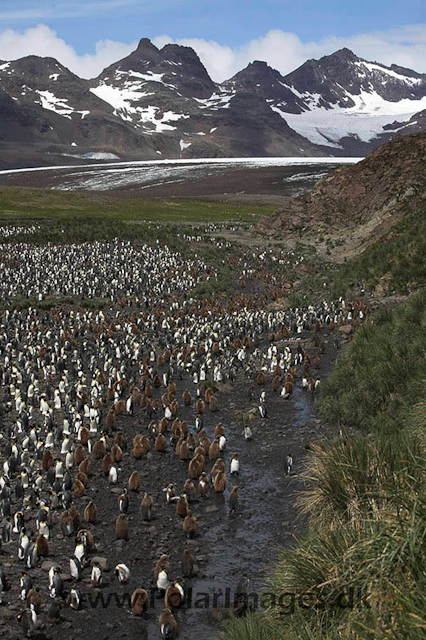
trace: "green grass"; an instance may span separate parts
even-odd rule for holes
[[[325,422],[366,432],[396,432],[410,409],[423,396],[426,377],[426,332],[426,291],[423,290],[392,312],[384,311],[375,315],[373,319],[357,331],[356,337],[347,349],[345,356],[338,361],[334,373],[323,386],[321,396],[320,415]]]
[[[344,294],[358,282],[363,283],[367,290],[373,290],[382,278],[386,279],[385,285],[389,293],[398,293],[407,294],[426,283],[426,262],[424,258],[426,254],[426,205],[422,204],[418,211],[408,214],[396,225],[392,229],[386,238],[381,239],[368,248],[356,258],[334,268],[329,277],[329,286],[337,297]]]
[[[211,202],[204,200],[159,199],[128,196],[125,192],[104,193],[100,192],[66,191],[11,187],[0,187],[0,218],[6,222],[29,221],[44,219],[65,220],[70,218],[87,220],[94,219],[121,221],[186,222],[192,223],[233,220],[240,221],[253,221],[259,216],[274,213],[275,206],[253,206],[242,204]]]
[[[426,291],[421,291],[394,310],[380,314],[366,327],[357,331],[351,345],[347,348],[329,381],[323,388],[320,409],[324,422],[348,427],[356,434],[350,438],[345,429],[343,436],[319,443],[310,455],[303,477],[305,488],[299,498],[300,506],[309,518],[309,529],[293,548],[282,551],[264,590],[276,594],[295,593],[296,605],[291,615],[283,615],[276,606],[249,616],[246,621],[232,620],[226,623],[223,631],[225,640],[256,640],[262,638],[296,640],[334,640],[341,639],[370,640],[419,640],[426,635],[426,340]],[[299,604],[307,601],[312,605],[305,608]],[[353,593],[353,602],[347,599]]]

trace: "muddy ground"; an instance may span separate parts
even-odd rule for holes
[[[101,640],[120,638],[159,638],[158,618],[164,600],[155,600],[144,619],[132,617],[125,593],[129,599],[134,588],[154,588],[153,572],[156,561],[162,553],[169,553],[171,563],[170,579],[180,575],[180,562],[183,548],[188,547],[196,557],[197,575],[186,583],[186,588],[192,589],[191,604],[176,612],[182,639],[213,640],[218,637],[227,597],[231,606],[240,576],[245,572],[250,580],[250,590],[261,596],[263,582],[281,547],[292,544],[293,534],[302,530],[304,524],[297,516],[295,495],[302,486],[298,476],[304,465],[307,442],[329,434],[316,418],[315,407],[318,397],[301,389],[299,380],[292,395],[287,401],[272,391],[270,381],[266,384],[268,417],[262,420],[259,415],[252,424],[254,440],[246,443],[237,417],[239,411],[246,411],[257,405],[260,389],[255,383],[255,399],[249,402],[247,391],[251,383],[241,370],[237,380],[224,386],[217,395],[220,408],[218,413],[204,412],[204,427],[211,438],[216,423],[222,422],[226,428],[227,446],[225,455],[228,483],[224,496],[212,493],[208,499],[195,502],[191,505],[200,529],[195,540],[187,541],[182,530],[182,520],[176,515],[174,506],[166,504],[163,488],[173,479],[179,491],[187,477],[187,463],[180,462],[169,445],[165,454],[153,451],[140,461],[134,460],[127,451],[119,468],[119,484],[112,489],[101,472],[101,461],[92,463],[93,476],[89,480],[86,496],[75,502],[81,514],[90,498],[96,502],[99,522],[91,528],[97,547],[96,554],[107,558],[111,569],[120,562],[126,563],[132,572],[129,585],[120,585],[111,570],[104,573],[105,585],[100,590],[90,586],[90,567],[85,569],[79,587],[84,595],[83,609],[77,612],[64,605],[59,625],[47,623],[45,613],[39,615],[44,624],[37,637],[66,640],[86,640],[88,632]],[[23,566],[16,558],[16,539],[10,547],[3,545],[1,561],[7,575],[12,578],[13,589],[5,594],[5,603],[0,609],[0,635],[11,639],[22,636],[15,619],[24,606],[18,599],[17,582]],[[118,514],[118,496],[134,468],[142,475],[142,493],[131,494],[129,543],[115,541],[115,520]],[[64,539],[58,523],[61,512],[55,511],[48,561],[57,562],[65,575],[67,593],[73,583],[68,577],[69,561],[75,547],[73,538]],[[134,434],[147,431],[148,420],[143,410],[138,409],[135,416],[120,416],[116,422],[126,435],[129,447]],[[333,368],[337,352],[328,333],[322,333],[327,348],[317,374],[323,381]],[[47,603],[49,562],[28,571]],[[150,523],[143,523],[139,507],[144,490],[155,499],[154,517]],[[238,514],[229,514],[228,495],[233,484],[239,485],[240,501]],[[229,472],[230,457],[235,452],[240,454],[241,472],[239,479],[231,479]],[[311,354],[317,353],[309,334],[302,335],[290,342],[294,347],[300,341]],[[194,408],[181,405],[178,416],[193,426]],[[285,476],[284,461],[290,451],[294,460],[293,476]],[[178,383],[178,399],[185,388],[196,389],[189,377]],[[165,389],[159,388],[155,393],[158,398]],[[26,527],[33,528],[34,522],[28,522]],[[208,461],[207,472],[213,464]]]

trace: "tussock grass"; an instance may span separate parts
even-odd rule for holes
[[[327,423],[356,428],[365,432],[393,432],[399,430],[412,406],[418,402],[424,391],[424,382],[426,378],[426,331],[426,291],[420,291],[407,304],[399,306],[393,313],[387,310],[376,315],[374,319],[359,329],[355,338],[346,351],[345,356],[338,361],[334,373],[323,386],[320,413],[322,419]]]
[[[284,613],[277,605],[252,615],[245,629],[241,620],[228,622],[225,639],[285,638],[289,640],[352,638],[357,640],[396,639],[420,640],[426,633],[426,386],[425,355],[426,293],[421,292],[393,312],[386,312],[357,333],[331,378],[321,404],[322,418],[355,428],[355,437],[349,437],[345,429],[338,438],[320,443],[311,452],[304,475],[305,488],[299,497],[301,508],[309,516],[310,528],[293,548],[282,551],[265,589],[276,594],[293,593],[295,600],[294,611]]]
[[[335,297],[343,295],[357,283],[362,283],[367,290],[373,290],[384,277],[386,287],[390,293],[400,293],[407,294],[426,283],[426,262],[424,258],[426,254],[426,205],[424,201],[415,212],[407,212],[399,223],[395,225],[387,236],[374,243],[356,258],[338,266],[330,274],[329,283]]]

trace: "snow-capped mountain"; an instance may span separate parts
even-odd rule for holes
[[[16,61],[0,62],[0,140],[3,166],[62,163],[64,154],[79,162],[92,158],[151,159],[189,157],[363,155],[396,134],[420,130],[426,127],[426,75],[394,65],[390,67],[363,60],[346,48],[317,60],[310,60],[290,74],[283,76],[264,62],[255,61],[220,86],[213,82],[193,49],[176,45],[167,45],[159,50],[145,37],[130,55],[107,68],[94,80],[83,80],[52,58],[27,57]]]
[[[157,137],[163,133],[163,143],[157,150],[158,155],[164,157],[178,157],[183,154],[187,157],[253,155],[320,155],[319,150],[308,141],[289,128],[287,123],[273,113],[262,97],[247,91],[237,91],[213,83],[197,55],[191,48],[175,45],[166,45],[160,51],[147,39],[142,39],[136,51],[104,70],[100,76],[91,83],[90,91],[111,106],[116,117],[127,123],[131,123],[142,135]]]
[[[393,65],[389,67],[378,63],[369,62],[357,57],[349,49],[343,49],[317,61],[312,59],[284,78],[284,84],[300,99],[305,102],[305,110],[299,114],[293,114],[285,104],[274,103],[273,107],[281,113],[291,127],[307,138],[313,143],[350,151],[355,147],[361,150],[365,142],[365,152],[388,138],[390,127],[395,121],[406,122],[416,113],[426,108],[426,75]]]

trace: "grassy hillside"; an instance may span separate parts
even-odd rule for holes
[[[118,192],[109,193],[82,191],[67,191],[1,186],[0,191],[0,219],[8,222],[19,220],[52,219],[56,221],[74,218],[82,220],[92,218],[110,222],[126,220],[131,221],[202,222],[232,220],[251,221],[261,215],[268,215],[274,211],[274,207],[228,203],[210,202],[200,200],[188,201],[175,199],[171,200],[127,196]]]
[[[319,444],[311,455],[305,472],[306,490],[300,497],[300,507],[310,516],[310,526],[306,536],[291,549],[282,552],[273,575],[265,589],[276,596],[275,606],[270,606],[263,612],[230,622],[225,633],[227,640],[287,639],[291,640],[353,638],[365,640],[390,638],[416,640],[425,637],[426,627],[426,375],[426,292],[422,291],[391,313],[383,313],[358,332],[322,392],[321,414],[324,421],[341,425],[342,437]],[[349,438],[347,428],[356,435]],[[290,594],[282,598],[280,607],[279,595]]]
[[[394,292],[408,294],[418,286],[426,283],[426,262],[424,258],[426,254],[426,203],[422,202],[391,229],[389,233],[366,249],[355,258],[343,264],[333,267],[329,273],[329,282],[331,287],[336,295],[344,295],[355,283],[362,282],[368,292],[378,287],[385,293]]]

